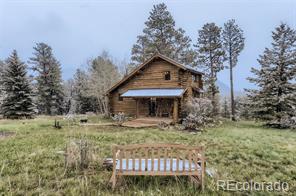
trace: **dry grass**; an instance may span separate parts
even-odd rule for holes
[[[176,179],[169,177],[134,177],[124,178],[123,185],[114,192],[110,189],[108,182],[112,172],[101,168],[101,161],[94,161],[84,169],[71,169],[65,168],[65,156],[59,152],[64,151],[69,141],[78,141],[82,138],[91,143],[97,150],[95,154],[100,158],[111,157],[111,145],[116,144],[147,143],[179,143],[191,145],[205,145],[208,167],[215,169],[217,174],[215,179],[208,179],[205,194],[232,194],[232,192],[217,192],[215,180],[220,179],[243,181],[255,180],[260,181],[287,181],[290,186],[290,194],[296,191],[296,132],[289,130],[266,129],[259,124],[252,122],[228,122],[217,128],[212,128],[203,133],[195,134],[173,130],[164,131],[156,128],[135,129],[131,128],[108,126],[67,126],[67,122],[61,120],[63,129],[54,129],[52,126],[55,118],[41,117],[37,119],[16,121],[0,120],[0,131],[14,131],[17,135],[0,141],[0,195],[34,195],[111,195],[115,194],[136,195],[192,195],[200,191],[189,184],[187,178]],[[91,122],[107,122],[107,119],[92,117]],[[251,193],[265,195],[266,192],[255,192]],[[240,193],[238,194],[251,194],[250,192]]]

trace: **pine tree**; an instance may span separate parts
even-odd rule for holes
[[[224,101],[222,107],[222,116],[225,118],[229,118],[230,115],[229,110],[229,104],[227,99],[225,96]]]
[[[235,22],[235,20],[233,19],[228,21],[228,22],[224,24],[224,28],[222,32],[223,44],[224,49],[226,53],[226,58],[229,64],[229,68],[230,72],[230,85],[231,93],[230,97],[231,105],[231,118],[234,122],[235,118],[235,106],[234,99],[233,78],[233,69],[236,65],[238,60],[239,53],[240,54],[244,47],[244,41],[243,32]]]
[[[185,35],[185,31],[180,28],[176,29],[175,25],[175,21],[170,13],[167,9],[167,6],[163,3],[154,5],[152,10],[148,19],[145,23],[146,26],[143,31],[142,35],[138,36],[137,42],[132,48],[132,56],[131,58],[134,64],[139,64],[143,62],[154,54],[156,53],[160,53],[174,59],[179,62],[187,65],[191,65],[195,58],[195,54],[191,47],[191,39]]]
[[[258,61],[261,66],[260,69],[252,68],[252,72],[256,76],[252,78],[248,78],[250,82],[255,83],[259,89],[247,90],[250,101],[255,117],[260,119],[267,120],[267,124],[278,127],[286,127],[282,123],[284,119],[290,118],[295,115],[296,105],[296,85],[295,81],[296,75],[296,31],[292,29],[286,24],[282,24],[276,28],[272,35],[273,40],[271,48],[266,48],[263,54],[259,57]]]
[[[82,114],[86,113],[87,112],[95,112],[96,110],[96,108],[97,102],[95,97],[90,95],[90,78],[88,74],[84,71],[80,69],[77,69],[75,74],[74,77],[74,84],[73,88],[74,92],[74,98],[76,105],[76,112]]]
[[[3,100],[5,96],[4,88],[3,84],[3,80],[4,74],[3,76],[5,68],[5,64],[4,62],[0,60],[0,114],[2,114],[2,108]]]
[[[6,61],[6,68],[3,74],[3,84],[4,90],[6,94],[5,99],[4,97],[2,108],[4,117],[13,119],[26,118],[32,118],[35,113],[34,108],[35,110],[35,105],[33,104],[32,93],[32,89],[31,89],[27,75],[26,66],[19,58],[17,54],[16,50],[14,50],[11,55]]]
[[[64,110],[67,115],[72,115],[76,113],[76,104],[74,98],[74,81],[73,79],[69,79],[64,82],[64,88],[63,86],[64,92]]]
[[[219,112],[217,94],[219,93],[219,89],[216,85],[217,77],[217,73],[224,69],[223,62],[225,53],[222,47],[221,32],[221,28],[215,25],[215,23],[206,23],[198,33],[198,40],[196,46],[195,44],[197,55],[198,60],[197,64],[199,64],[204,71],[205,75],[205,86],[207,90],[207,94],[212,102],[213,108],[213,116],[217,116]]]
[[[252,119],[252,116],[251,112],[249,99],[245,96],[239,96],[241,97],[236,97],[235,102],[234,100],[235,104],[235,109],[236,119],[240,118],[247,119]]]
[[[61,74],[61,66],[60,64],[53,55],[51,47],[44,43],[37,43],[34,48],[35,52],[33,53],[34,57],[30,58],[30,63],[33,64],[33,70],[37,72],[36,80],[37,82],[38,106],[39,113],[49,115],[63,114],[63,98],[64,98],[62,81]]]
[[[268,66],[262,64],[260,70],[254,69],[256,68],[251,68],[251,72],[256,76],[247,78],[251,83],[255,83],[259,88],[260,89],[246,89],[247,95],[250,101],[250,108],[252,108],[252,114],[255,119],[270,120],[272,120],[274,114],[273,113],[273,107],[270,103],[271,96],[274,96],[269,89],[269,88],[273,88],[270,86],[270,75],[271,71]]]

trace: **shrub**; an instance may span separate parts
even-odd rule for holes
[[[87,168],[93,163],[99,162],[99,158],[95,155],[97,154],[96,150],[90,142],[84,139],[79,139],[81,140],[72,140],[67,144],[65,152],[65,167],[67,168],[74,169],[72,168],[78,169],[82,169]]]
[[[285,128],[283,129],[287,128],[296,129],[296,116],[293,117],[289,116],[283,116],[279,122],[277,124],[275,121],[274,125],[275,123],[275,127],[281,128]]]
[[[115,121],[118,126],[120,126],[126,121],[127,121],[128,118],[127,118],[123,112],[118,112],[120,113],[116,114],[112,117],[113,121]]]
[[[76,118],[74,114],[66,114],[68,115],[64,116],[63,120],[67,120],[66,121],[68,125],[68,126],[73,125],[77,124],[76,123]]]
[[[212,112],[213,108],[210,100],[202,98],[196,98],[189,100],[185,107],[186,111],[187,111],[187,115],[185,119],[183,119],[182,125],[183,125],[185,129],[198,130],[202,130],[207,124],[212,123],[213,123]]]
[[[163,121],[162,121],[158,123],[158,128],[162,130],[165,130],[169,128],[171,126],[169,124]]]

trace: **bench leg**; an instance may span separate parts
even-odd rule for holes
[[[112,189],[114,189],[116,185],[116,176],[115,172],[113,172],[109,182],[112,183]]]
[[[204,177],[202,173],[201,182],[201,186],[203,192],[204,190]]]
[[[204,191],[205,187],[205,181],[204,183],[205,179],[205,174],[206,176],[205,172],[205,168],[206,166],[204,161],[202,161],[202,166],[201,179],[202,191]]]
[[[202,175],[201,173],[201,175],[193,176],[189,176],[191,183],[193,183],[194,185],[198,185],[201,187],[202,193],[204,190],[204,186],[205,188],[204,183],[204,177]]]
[[[115,189],[116,185],[116,177],[115,175],[112,181],[112,189]]]
[[[198,177],[198,178],[200,182],[202,191],[204,191],[204,173],[201,173]]]
[[[200,181],[198,177],[196,176],[189,176],[190,182],[195,185],[195,186],[200,184]]]

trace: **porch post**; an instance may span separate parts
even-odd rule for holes
[[[174,123],[177,123],[178,121],[178,98],[176,98],[174,99],[173,110],[173,119]]]
[[[140,117],[139,116],[139,101],[140,100],[136,99],[136,118]]]

